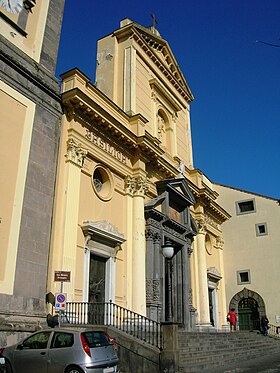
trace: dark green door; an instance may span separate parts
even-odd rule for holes
[[[89,317],[90,323],[95,324],[103,324],[104,318],[105,287],[106,263],[107,259],[93,254],[91,254],[90,257],[89,285],[89,296],[88,298],[90,303],[89,310]]]
[[[239,330],[258,330],[259,328],[259,319],[258,304],[255,299],[248,297],[249,298],[244,298],[239,302],[238,309],[238,318]]]
[[[251,309],[249,308],[241,308],[243,309],[239,309],[238,314],[239,326],[239,330],[251,330]]]

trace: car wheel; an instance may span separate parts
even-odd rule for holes
[[[13,373],[13,371],[10,363],[8,363],[10,362],[6,360],[6,368],[5,372],[8,373]]]
[[[70,367],[66,369],[65,373],[84,373],[84,372],[81,368],[77,367]]]

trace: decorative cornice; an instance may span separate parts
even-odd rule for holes
[[[102,106],[106,107],[109,103],[106,97],[91,84],[90,89],[97,96],[95,102],[85,93],[78,88],[74,88],[62,94],[62,100],[65,111],[69,119],[74,119],[80,122],[91,130],[102,133],[102,135],[112,139],[128,154],[142,159],[146,164],[151,166],[154,170],[157,170],[163,174],[163,178],[168,178],[175,177],[178,172],[172,162],[165,159],[165,153],[160,147],[160,141],[156,138],[152,136],[149,132],[145,131],[143,136],[137,136],[131,129],[131,123],[135,121],[135,116],[129,118],[125,113],[119,113],[116,107],[112,103],[112,113],[105,112]],[[64,79],[71,77],[70,72],[63,74]],[[74,79],[77,69],[71,71]],[[120,118],[121,114],[121,122],[115,118]],[[89,81],[85,85],[90,86]]]

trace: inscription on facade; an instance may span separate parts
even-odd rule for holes
[[[86,128],[86,132],[85,137],[91,142],[95,145],[103,150],[119,161],[125,164],[127,163],[127,158],[121,151],[117,150],[114,146],[109,143],[105,141],[100,137],[96,135],[92,132],[87,129]]]

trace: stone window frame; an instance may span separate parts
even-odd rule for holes
[[[97,164],[94,169],[92,173],[91,180],[93,189],[98,198],[99,198],[104,201],[109,201],[112,197],[114,189],[113,177],[110,170],[106,167],[101,164]],[[94,175],[97,170],[100,175],[102,179],[102,184],[100,189],[95,185],[94,180]]]
[[[255,224],[256,235],[257,237],[261,236],[265,236],[268,235],[267,223],[265,222],[266,223],[261,223]],[[263,227],[264,227],[264,232],[260,232],[260,228]]]
[[[256,211],[256,203],[254,198],[249,199],[237,201],[235,202],[236,208],[236,214],[239,215],[244,215],[257,212]],[[241,204],[245,203],[249,203],[247,202],[252,202],[253,204],[253,209],[249,211],[241,211],[241,207],[240,209]]]
[[[237,283],[238,285],[247,284],[251,284],[251,277],[250,270],[248,269],[244,270],[238,270],[237,273]],[[241,277],[242,274],[247,274],[248,276],[248,281],[243,281]]]

